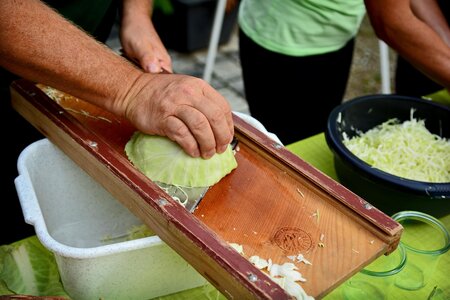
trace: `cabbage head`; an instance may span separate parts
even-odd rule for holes
[[[208,187],[215,184],[237,167],[237,163],[230,145],[224,153],[217,153],[212,157],[208,159],[204,159],[200,157],[194,158],[190,156],[175,142],[166,137],[154,135],[148,135],[141,132],[137,131],[132,136],[125,146],[125,152],[129,159],[135,167],[153,181],[161,182],[167,184],[184,187]]]

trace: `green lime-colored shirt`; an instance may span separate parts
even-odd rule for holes
[[[241,0],[238,18],[240,28],[255,42],[266,49],[286,55],[297,56],[303,56],[326,53],[340,49],[352,38],[356,35],[366,11],[363,0]]]

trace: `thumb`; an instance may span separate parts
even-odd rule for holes
[[[141,59],[141,66],[144,70],[145,72],[152,73],[159,73],[163,70],[162,69],[161,65],[159,61],[156,57],[151,57],[147,55]]]

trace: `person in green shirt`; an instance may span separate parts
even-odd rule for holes
[[[4,158],[2,192],[0,207],[0,228],[10,228],[0,233],[0,244],[9,243],[33,234],[32,228],[24,223],[13,180],[17,175],[16,163],[19,153],[32,142],[43,137],[11,108],[8,86],[14,78],[20,77],[47,85],[89,102],[128,120],[141,132],[165,136],[176,142],[191,156],[208,158],[215,154],[224,152],[233,138],[234,130],[231,109],[227,100],[205,81],[191,76],[162,73],[161,69],[172,70],[170,59],[150,20],[152,1],[144,0],[59,1],[55,0],[44,2],[37,0],[0,0],[0,66],[9,72],[1,72],[0,83],[1,122]],[[108,35],[119,7],[121,16],[121,43],[127,57],[136,61],[140,68],[101,43]],[[64,17],[61,13],[69,15]]]
[[[448,0],[301,0],[279,1],[257,0],[241,0],[238,17],[239,29],[239,46],[245,94],[251,115],[265,125],[268,130],[276,134],[285,145],[324,131],[329,112],[343,101],[352,60],[354,40],[366,11],[377,37],[384,41],[399,54],[395,76],[395,93],[420,97],[445,88],[450,89],[450,32],[449,23],[450,5]]]
[[[251,115],[265,125],[268,131],[275,133],[285,145],[324,131],[329,112],[343,101],[353,55],[355,37],[365,14],[365,8],[363,0],[298,0],[280,1],[258,0],[241,0],[238,14],[240,59],[244,84],[244,91]]]

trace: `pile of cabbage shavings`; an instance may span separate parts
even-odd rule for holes
[[[306,282],[306,280],[298,270],[295,264],[288,262],[281,264],[274,264],[271,259],[263,259],[256,255],[249,257],[249,261],[256,267],[261,270],[267,270],[271,279],[283,288],[289,295],[293,296],[297,300],[314,300],[314,297],[308,295],[302,287],[298,282]]]
[[[247,259],[257,268],[264,271],[276,283],[286,291],[289,295],[294,297],[297,300],[314,300],[314,297],[308,295],[298,282],[306,282],[306,280],[298,270],[298,269],[294,263],[287,262],[282,264],[274,264],[270,258],[267,260],[255,255],[254,255]],[[236,243],[229,243],[229,245],[237,251],[241,255],[245,257],[243,246]],[[302,262],[306,265],[313,265],[308,260],[304,259],[303,255],[299,254],[297,256],[287,257],[294,260],[298,259],[298,262]]]
[[[359,158],[374,167],[391,174],[404,178],[418,181],[439,183],[450,182],[450,141],[428,131],[425,125],[425,120],[419,120],[413,117],[414,109],[411,108],[410,119],[401,123],[397,118],[390,119],[364,133],[360,133],[356,136],[350,139],[344,134],[343,144],[354,154]]]

